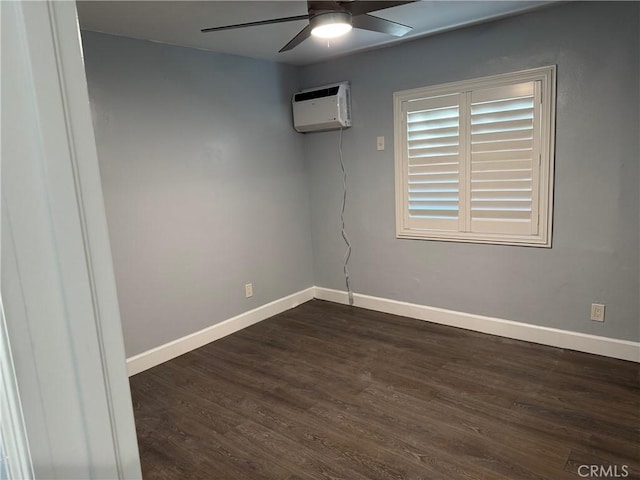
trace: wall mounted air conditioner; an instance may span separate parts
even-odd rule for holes
[[[294,127],[298,132],[309,132],[351,127],[350,83],[346,81],[329,85],[303,90],[294,94],[292,100]]]

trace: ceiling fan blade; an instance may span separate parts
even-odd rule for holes
[[[278,51],[281,53],[290,50],[294,48],[308,38],[311,34],[311,25],[308,25],[304,28],[291,40],[282,48]]]
[[[385,1],[381,0],[365,1],[354,0],[350,1],[342,1],[338,2],[341,7],[351,12],[354,17],[360,15],[397,6],[415,2],[417,0],[397,0]]]
[[[378,32],[400,37],[412,30],[412,27],[411,27],[387,20],[366,14],[353,17],[352,22],[353,27],[356,28]]]
[[[218,31],[241,28],[263,25],[282,23],[286,22],[302,20],[308,20],[310,15],[300,15],[296,16],[288,17],[258,21],[246,23],[206,28],[201,29],[201,32],[207,32]]]

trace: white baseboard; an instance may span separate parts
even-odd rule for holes
[[[206,328],[129,358],[127,360],[127,369],[129,377],[148,369],[242,329],[278,314],[295,307],[314,298],[314,288],[312,287],[274,301]]]
[[[640,343],[534,325],[508,320],[472,314],[360,294],[354,294],[354,305],[363,308],[499,336],[636,362],[640,363]],[[126,359],[129,377],[242,329],[316,298],[337,303],[348,304],[347,292],[319,287],[311,287],[221,322],[212,326]]]
[[[365,295],[359,294],[354,294],[354,305],[363,308],[465,329],[525,341],[631,361],[640,363],[640,343],[534,325],[513,321],[432,307]],[[346,292],[314,286],[314,297],[320,299],[337,303],[348,304],[348,297]]]

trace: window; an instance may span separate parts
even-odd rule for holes
[[[394,93],[396,196],[397,237],[408,238],[550,247],[551,243],[551,222],[555,105],[555,66]]]

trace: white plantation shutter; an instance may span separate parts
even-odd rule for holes
[[[538,89],[534,81],[514,85],[474,91],[471,95],[470,124],[470,159],[471,163],[470,186],[470,231],[477,232],[527,235],[536,233],[537,225],[536,190],[537,192],[540,127],[539,129],[539,100],[535,94]]]
[[[395,137],[396,141],[396,185],[397,233],[399,237],[549,246],[551,235],[550,222],[552,195],[553,130],[555,101],[555,67],[543,67],[538,69],[407,91],[394,94]]]
[[[460,217],[459,208],[460,158],[460,94],[421,100],[408,103],[406,113],[406,133],[407,177],[405,187],[407,191],[407,223],[417,228],[426,228],[442,230],[458,230]]]

